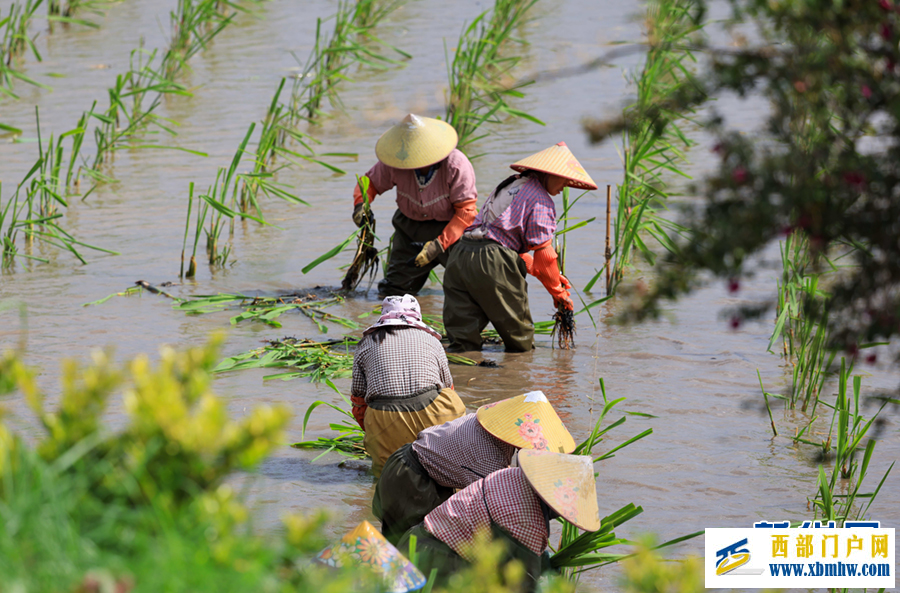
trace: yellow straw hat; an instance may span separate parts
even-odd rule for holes
[[[477,419],[483,428],[495,437],[518,448],[555,451],[562,453],[569,453],[575,449],[574,440],[545,396],[541,391],[534,391],[522,395],[482,406],[476,412]]]
[[[416,169],[429,166],[446,158],[458,144],[458,136],[456,130],[447,123],[436,119],[409,114],[398,124],[387,130],[377,141],[375,149],[377,158],[385,165],[400,169]]]
[[[546,451],[524,450],[518,451],[518,464],[529,483],[544,502],[571,523],[586,531],[597,531],[601,525],[592,460],[590,456],[561,454]]]
[[[345,560],[351,560],[361,565],[369,566],[375,573],[381,575],[384,579],[386,590],[392,593],[404,593],[418,590],[424,587],[427,581],[423,574],[408,560],[367,521],[363,521],[353,530],[343,537],[341,541],[323,550],[315,559],[319,563],[332,567],[340,568]]]
[[[594,190],[598,187],[563,141],[555,145],[516,162],[509,166],[514,170],[520,172],[530,169],[559,176],[568,180],[568,187],[590,190]]]

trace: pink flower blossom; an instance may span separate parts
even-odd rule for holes
[[[865,85],[864,84],[861,88],[861,92],[863,96],[867,99],[871,98],[872,94],[872,91],[869,86]]]
[[[738,184],[743,184],[746,180],[748,175],[747,171],[743,167],[739,167],[734,170],[732,174],[733,180]]]

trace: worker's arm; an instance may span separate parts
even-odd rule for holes
[[[449,200],[454,209],[454,214],[438,238],[425,244],[422,250],[416,258],[416,265],[421,267],[430,263],[457,242],[467,227],[472,224],[477,214],[477,193],[474,170],[467,158],[459,150],[454,150],[447,158],[447,164],[449,175]]]
[[[370,204],[374,201],[375,197],[394,187],[391,168],[384,165],[378,161],[366,174],[369,180],[369,185],[367,190],[368,200]],[[364,199],[358,183],[354,185],[353,196],[354,201],[353,216],[353,221],[357,226],[361,226],[366,222],[367,214],[364,207]]]
[[[364,419],[367,408],[365,397],[367,390],[367,384],[364,370],[359,362],[357,357],[354,357],[354,361],[352,373],[351,396],[352,414],[355,419],[365,432]]]
[[[553,298],[554,305],[558,306],[562,305],[569,310],[573,310],[574,306],[568,290],[571,286],[568,280],[560,273],[558,263],[558,256],[551,244],[551,239],[533,248],[534,252],[531,274],[538,278]]]

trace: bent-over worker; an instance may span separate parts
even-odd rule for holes
[[[477,193],[472,165],[463,153],[456,149],[458,135],[453,127],[440,120],[409,114],[398,124],[387,130],[376,143],[375,151],[379,161],[365,174],[369,179],[368,195],[369,201],[395,187],[398,208],[393,217],[394,234],[385,278],[379,284],[379,295],[417,294],[425,284],[430,272],[437,264],[446,265],[452,247],[476,216]],[[353,220],[357,226],[363,226],[367,216],[361,191],[357,183],[354,192]]]
[[[408,549],[411,536],[417,536],[417,567],[426,575],[435,567],[438,571],[437,583],[442,583],[455,572],[465,568],[477,558],[479,541],[488,536],[505,544],[506,550],[497,569],[503,574],[502,565],[512,560],[519,560],[525,568],[524,591],[534,591],[544,567],[549,535],[549,520],[560,516],[586,531],[596,531],[601,526],[591,457],[523,449],[517,455],[519,466],[497,471],[455,494],[428,515],[423,522],[410,529],[399,542],[398,548],[402,553]]]
[[[377,478],[386,459],[402,445],[412,442],[422,429],[458,418],[465,413],[465,406],[454,389],[446,355],[440,343],[440,335],[423,323],[418,301],[410,295],[385,297],[380,319],[365,331],[354,356],[351,393],[352,413],[365,432],[364,444],[373,461],[373,473]]]
[[[450,497],[453,493],[494,472],[508,467],[515,451],[524,448],[570,453],[575,447],[574,441],[545,395],[539,390],[522,395],[480,407],[475,414],[469,414],[455,420],[423,430],[415,441],[400,448],[387,459],[376,487],[372,502],[373,514],[382,521],[382,534],[395,545],[406,531],[423,520],[425,516]]]
[[[568,289],[572,287],[560,271],[552,241],[556,232],[556,211],[552,198],[565,187],[593,189],[597,187],[565,144],[561,143],[514,163],[511,168],[522,173],[506,178],[490,195],[472,225],[468,227],[449,258],[443,282],[445,296],[443,314],[451,351],[482,350],[481,332],[490,321],[501,336],[507,351],[527,351],[533,348],[534,328],[528,300],[526,277],[529,272],[539,279],[552,297],[555,308],[562,305],[570,311],[574,308]]]

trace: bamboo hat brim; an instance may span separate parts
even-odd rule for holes
[[[592,458],[586,455],[574,455],[562,454],[545,451],[521,450],[518,454],[518,463],[530,485],[545,503],[567,520],[583,530],[596,532],[601,526]]]
[[[353,561],[360,565],[368,566],[385,580],[386,590],[392,593],[404,593],[418,590],[424,587],[427,581],[424,575],[367,521],[363,521],[353,530],[342,538],[340,542],[326,548],[315,557],[316,562],[335,568],[343,567],[343,561]]]
[[[550,403],[541,391],[534,391],[526,394],[482,406],[476,412],[477,420],[485,430],[495,437],[518,448],[554,451],[569,453],[575,449],[575,442]]]
[[[590,190],[594,190],[598,187],[563,141],[555,145],[516,162],[509,166],[514,170],[520,172],[527,170],[532,170],[547,173],[565,178],[569,187]]]
[[[375,152],[379,161],[388,166],[399,169],[416,169],[426,167],[441,161],[451,153],[458,143],[458,135],[455,129],[447,123],[436,119],[409,114],[398,124],[387,130],[376,143]]]

